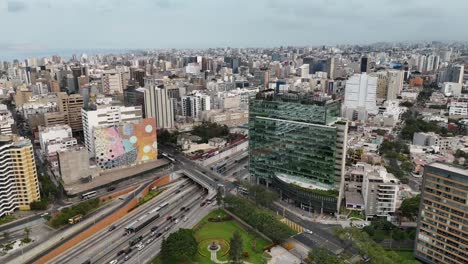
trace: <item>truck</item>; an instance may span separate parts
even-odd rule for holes
[[[83,216],[81,214],[77,214],[79,215],[75,215],[74,217],[68,219],[69,224],[75,224],[81,221]]]

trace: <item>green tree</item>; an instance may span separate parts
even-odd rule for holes
[[[417,196],[403,200],[403,201],[400,207],[401,212],[402,216],[406,217],[412,220],[416,218],[418,214],[420,201],[421,200],[419,195],[417,195]]]
[[[250,185],[248,189],[250,197],[251,196],[252,197],[256,204],[267,207],[268,206],[278,199],[278,195],[274,192],[269,190],[265,187],[261,185]]]
[[[225,125],[220,125],[216,123],[208,122],[204,122],[201,124],[193,127],[192,134],[201,137],[203,142],[208,142],[209,139],[215,137],[226,137],[229,133],[229,128]]]
[[[306,260],[307,263],[326,264],[339,264],[344,263],[344,261],[334,255],[326,249],[322,248],[313,248],[310,252],[309,250],[308,256]]]
[[[192,261],[197,253],[198,244],[194,236],[194,231],[190,229],[180,229],[176,232],[171,234],[167,237],[168,238],[163,240],[161,248],[161,260],[163,264],[174,264],[184,262]]]
[[[234,264],[242,263],[243,244],[243,240],[239,231],[236,230],[230,240],[230,245],[229,258]]]

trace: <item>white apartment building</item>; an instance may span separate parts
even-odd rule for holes
[[[12,135],[12,127],[14,124],[14,120],[10,111],[8,110],[6,105],[0,104],[0,135]]]
[[[103,91],[104,94],[108,94],[123,93],[123,74],[115,70],[107,70],[109,71],[104,71],[102,74],[102,80],[101,78]]]
[[[211,99],[209,95],[199,94],[201,93],[197,93],[194,95],[186,96],[182,97],[182,115],[184,116],[193,118],[197,120],[201,118],[201,112],[204,111],[211,110]]]
[[[370,219],[376,216],[381,216],[388,217],[396,211],[396,203],[397,203],[399,180],[391,174],[386,171],[385,167],[381,166],[374,166],[367,163],[359,162],[346,173],[345,178],[345,186],[346,208],[352,210],[364,211],[367,219]]]
[[[459,116],[464,117],[468,116],[468,102],[451,102],[449,105],[449,116]]]
[[[462,88],[462,84],[460,83],[448,82],[444,82],[442,86],[442,90],[445,96],[460,96],[461,94]]]
[[[174,127],[174,106],[173,101],[168,96],[167,90],[159,88],[152,86],[153,87],[146,88],[144,92],[145,112],[147,118],[156,118],[156,126],[158,129],[163,128],[170,128]]]
[[[65,139],[72,138],[72,130],[70,126],[68,125],[55,125],[53,126],[46,127],[40,126],[38,127],[39,137],[39,141],[41,148],[42,153],[46,154],[49,152],[46,150],[47,144],[51,141],[62,141]]]
[[[418,132],[413,134],[413,143],[414,145],[423,146],[433,147],[433,148],[442,152],[444,152],[450,150],[454,148],[455,140],[455,138],[451,137],[443,137],[433,132],[424,133],[422,132]]]
[[[141,106],[130,106],[130,107],[111,105],[98,105],[96,109],[92,110],[88,110],[82,109],[82,117],[84,137],[85,141],[85,145],[88,150],[90,157],[94,157],[94,139],[93,132],[95,127],[105,127],[118,125],[122,122],[126,122],[137,123],[142,120],[142,110]]]
[[[355,119],[362,120],[366,120],[368,114],[377,114],[378,110],[376,102],[377,77],[373,77],[366,74],[365,72],[361,74],[355,74],[348,79],[346,83],[345,92],[344,109],[343,113],[345,117],[351,120]]]

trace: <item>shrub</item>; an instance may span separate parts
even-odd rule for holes
[[[243,252],[243,256],[244,258],[248,258],[249,256],[249,252],[245,251],[247,252]]]

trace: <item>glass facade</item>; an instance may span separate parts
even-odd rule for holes
[[[322,101],[315,101],[310,97],[302,97],[294,94],[287,95],[258,96],[250,101],[249,133],[250,175],[259,182],[271,184],[284,195],[293,200],[305,204],[311,204],[314,208],[326,206],[331,211],[336,211],[336,198],[332,198],[318,195],[312,195],[307,191],[281,180],[278,176],[285,177],[308,186],[313,186],[321,190],[334,189],[339,185],[336,175],[337,148],[343,147],[338,145],[339,131],[333,124],[337,120],[340,114],[340,104],[336,102],[327,103]]]

